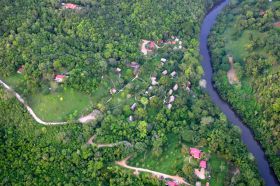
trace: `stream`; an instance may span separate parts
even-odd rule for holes
[[[241,137],[243,142],[247,147],[247,148],[254,156],[256,160],[259,173],[267,186],[275,186],[280,185],[274,173],[270,167],[267,159],[262,148],[259,143],[255,140],[252,132],[241,120],[231,108],[228,103],[227,103],[221,99],[218,93],[213,86],[212,82],[212,78],[213,72],[211,64],[210,55],[208,48],[208,36],[212,27],[214,24],[217,16],[222,10],[229,2],[229,0],[225,0],[220,4],[218,5],[210,11],[204,19],[203,23],[201,27],[200,40],[200,55],[203,56],[202,65],[204,70],[204,74],[203,79],[205,79],[207,83],[206,90],[212,101],[226,116],[229,121],[233,124],[237,126],[241,129],[242,133]]]

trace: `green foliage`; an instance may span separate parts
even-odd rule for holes
[[[279,60],[280,62],[279,30],[272,25],[280,19],[280,6],[279,2],[249,1],[243,1],[238,7],[234,4],[226,10],[220,18],[209,39],[215,75],[214,79],[216,87],[218,88],[223,98],[229,101],[237,112],[241,115],[243,120],[253,129],[257,139],[259,139],[265,149],[274,170],[278,178],[280,177],[279,156],[280,145],[279,141],[280,135],[279,125],[280,120],[279,113],[279,87],[280,75]],[[241,85],[237,86],[232,86],[227,82],[226,75],[227,68],[220,68],[228,64],[226,57],[227,54],[232,54],[235,60],[235,67],[238,72],[238,76],[241,81]]]

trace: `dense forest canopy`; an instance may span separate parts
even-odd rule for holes
[[[280,176],[280,159],[279,155],[280,149],[280,129],[279,125],[280,119],[280,88],[279,84],[280,80],[280,29],[275,23],[280,22],[280,5],[279,1],[273,2],[263,1],[243,1],[240,3],[232,4],[223,14],[220,18],[210,38],[210,44],[215,74],[215,82],[223,97],[228,100],[254,131],[257,137],[266,149],[266,153],[269,157],[273,167],[279,179]],[[234,67],[240,82],[234,85],[230,85],[226,78],[229,67],[228,60],[228,55],[232,55],[235,62]]]
[[[244,185],[257,186],[263,183],[258,174],[254,158],[242,143],[240,137],[240,129],[229,124],[225,116],[219,112],[199,85],[203,70],[199,63],[198,38],[201,21],[207,10],[217,1],[167,0],[162,1],[128,0],[72,1],[82,8],[75,10],[62,9],[62,2],[51,0],[40,1],[32,0],[17,1],[3,0],[0,15],[1,24],[0,31],[0,77],[5,80],[13,76],[23,64],[25,72],[20,75],[20,84],[14,88],[30,99],[29,95],[43,92],[48,95],[55,74],[64,74],[68,76],[65,83],[57,86],[71,88],[93,95],[103,81],[102,76],[108,76],[118,67],[124,71],[121,77],[114,76],[123,86],[134,76],[133,71],[126,65],[135,60],[142,68],[139,75],[142,79],[129,84],[128,90],[112,97],[112,101],[106,105],[96,105],[104,114],[102,120],[82,125],[73,123],[65,126],[40,126],[32,120],[25,109],[12,97],[10,92],[0,89],[0,147],[0,183],[4,185],[24,184],[37,185],[44,183],[62,185],[70,184],[77,185],[164,185],[163,181],[156,180],[148,174],[141,174],[137,177],[125,169],[115,165],[115,161],[121,160],[129,155],[147,157],[141,163],[144,168],[158,168],[147,166],[150,157],[157,160],[174,154],[181,159],[171,159],[171,164],[165,161],[162,171],[172,171],[194,185],[198,179],[193,170],[198,167],[199,161],[189,161],[188,148],[192,146],[203,149],[204,157],[209,160],[209,171],[211,176],[201,182],[209,181],[213,185]],[[174,36],[181,39],[183,47],[180,51],[170,46],[160,48],[150,55],[144,56],[140,51],[140,43],[142,39],[167,41]],[[97,136],[96,143],[111,143],[127,140],[132,146],[121,145],[110,148],[98,148],[97,144],[90,145],[86,143],[93,134]],[[172,88],[174,96],[172,109],[168,109],[162,102]],[[148,94],[144,94],[150,80],[150,76],[156,76],[158,82]],[[162,75],[164,68],[169,72],[178,72],[172,78]],[[175,142],[176,153],[165,148],[172,145],[171,141]],[[162,57],[168,60],[163,68],[159,62]],[[131,109],[131,104],[137,102],[135,109]],[[127,120],[132,115],[134,120]]]

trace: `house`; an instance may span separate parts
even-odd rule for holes
[[[171,88],[168,93],[169,97],[170,96],[173,94],[173,90]]]
[[[172,108],[172,104],[168,104],[167,107],[169,110]]]
[[[266,12],[264,10],[260,10],[259,14],[260,16],[264,16]]]
[[[174,181],[167,181],[166,184],[166,186],[180,186]]]
[[[201,151],[199,149],[195,148],[190,148],[189,154],[190,153],[195,159],[199,159],[201,155]]]
[[[130,108],[132,111],[136,111],[135,110],[137,106],[137,104],[135,103],[133,103]]]
[[[280,26],[280,21],[275,23],[272,25],[279,28]]]
[[[206,186],[210,186],[209,182],[206,182]]]
[[[201,186],[201,182],[196,182],[195,186]]]
[[[177,91],[178,89],[178,84],[175,84],[173,88],[174,91]]]
[[[122,71],[120,68],[116,68],[116,72],[119,73]]]
[[[177,71],[173,71],[170,75],[173,77],[175,77],[177,73],[175,72]]]
[[[133,71],[134,75],[137,75],[139,71],[140,67],[140,65],[136,62],[132,62],[128,64],[127,65],[127,66],[133,68]]]
[[[151,82],[152,80],[151,84],[154,86],[159,84],[158,83],[156,80],[156,77],[151,77]]]
[[[161,58],[161,62],[166,63],[167,59],[163,58]]]
[[[64,75],[56,75],[54,80],[58,83],[61,83],[65,80],[66,76]]]
[[[129,122],[133,122],[134,120],[133,116],[131,114],[128,119]]]
[[[197,169],[196,168],[194,172],[197,177],[203,180],[203,179],[207,178],[205,176],[205,169],[203,168],[200,169],[202,170]]]
[[[171,95],[173,96],[170,96],[169,101],[169,103],[173,103],[175,100],[175,96]]]
[[[111,96],[112,95],[116,93],[118,91],[114,88],[111,88],[110,91]]]
[[[168,73],[167,69],[166,71],[165,69],[162,73],[163,75],[167,75]]]
[[[153,89],[152,85],[151,87],[150,85],[148,88],[149,91],[152,91]]]
[[[22,74],[24,70],[24,65],[22,65],[17,71],[17,73]]]
[[[65,9],[79,9],[81,8],[77,5],[72,3],[62,3],[62,7]]]
[[[148,45],[148,47],[151,51],[152,50],[155,48],[155,42],[154,41],[150,41]]]
[[[206,169],[207,165],[207,162],[205,160],[201,160],[203,161],[200,161],[200,167]]]

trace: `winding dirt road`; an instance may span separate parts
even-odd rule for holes
[[[38,117],[32,109],[20,95],[8,85],[3,81],[0,78],[0,83],[6,90],[10,92],[17,98],[20,103],[22,103],[29,113],[33,118],[34,120],[40,124],[45,125],[63,125],[73,123],[71,122],[48,122],[44,121]],[[99,110],[94,110],[93,112],[86,116],[83,116],[78,119],[77,123],[88,123],[96,119],[101,113]]]
[[[30,106],[26,103],[22,97],[9,86],[1,80],[0,79],[0,84],[7,90],[13,94],[19,101],[20,102],[22,103],[29,113],[34,119],[37,122],[43,125],[59,125],[68,124],[68,122],[46,122],[40,119],[34,112]]]
[[[124,159],[125,160],[117,161],[116,164],[118,165],[125,168],[133,170],[137,173],[140,172],[146,172],[150,173],[155,176],[159,178],[163,177],[164,178],[168,178],[178,182],[180,184],[186,185],[190,185],[190,184],[186,182],[183,178],[177,175],[175,176],[170,175],[154,171],[147,169],[140,168],[134,167],[127,165],[127,162],[130,157],[130,156]]]

